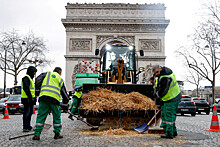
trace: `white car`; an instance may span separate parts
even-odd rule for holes
[[[5,103],[8,99],[8,97],[4,98],[3,97],[0,101],[0,112],[3,112],[5,105]]]

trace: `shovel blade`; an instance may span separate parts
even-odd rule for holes
[[[133,129],[135,130],[141,133],[142,133],[148,130],[149,129],[149,125],[145,124],[143,124]]]

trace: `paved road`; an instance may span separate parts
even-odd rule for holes
[[[59,146],[65,147],[67,146],[76,147],[86,146],[109,147],[127,147],[129,146],[134,147],[145,146],[154,147],[163,146],[167,147],[174,146],[210,146],[215,147],[220,146],[220,132],[208,132],[204,130],[209,129],[211,120],[212,114],[208,115],[203,114],[192,117],[190,115],[180,116],[177,117],[177,125],[179,137],[171,140],[167,139],[161,139],[160,135],[138,134],[133,135],[107,136],[87,135],[81,131],[87,131],[88,127],[79,121],[72,121],[67,118],[68,114],[62,113],[62,120],[63,128],[62,133],[64,136],[64,138],[59,140],[54,140],[52,128],[46,132],[42,133],[40,141],[33,141],[31,136],[8,141],[9,137],[12,136],[23,134],[22,129],[22,115],[10,115],[10,119],[0,119],[0,146],[52,146],[60,147]],[[52,117],[53,116],[49,115],[46,123],[52,124]],[[35,125],[36,113],[32,118],[32,124]]]

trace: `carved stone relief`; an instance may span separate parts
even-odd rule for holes
[[[117,38],[124,40],[130,45],[135,43],[135,37],[133,36],[120,36]]]
[[[106,40],[110,40],[114,38],[114,36],[97,36],[96,39],[96,48],[99,48],[101,44],[105,42]]]
[[[142,76],[142,82],[145,82],[146,84],[150,84],[151,86],[150,79],[153,75],[152,69],[152,65],[150,65],[152,64],[148,65],[145,67],[145,71]]]
[[[69,50],[72,51],[90,51],[92,47],[91,48],[92,43],[92,39],[81,39],[71,38],[70,41],[70,46]]]
[[[157,39],[159,40],[155,39],[140,39],[139,41],[140,47],[142,50],[147,51],[160,51],[161,45],[161,40]]]

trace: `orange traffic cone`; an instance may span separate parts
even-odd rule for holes
[[[7,104],[5,107],[4,115],[3,119],[9,119],[8,109],[7,108]]]
[[[214,105],[213,113],[211,123],[210,129],[208,130],[205,131],[219,132],[220,132],[219,122],[218,118],[216,105]]]
[[[33,114],[35,114],[35,108],[33,106]]]

